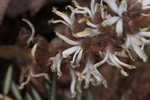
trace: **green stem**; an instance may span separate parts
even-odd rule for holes
[[[82,100],[82,94],[80,92],[76,97],[76,99],[74,100]]]
[[[93,100],[93,95],[91,89],[88,89],[87,94],[87,98],[88,96],[87,100]]]
[[[56,100],[56,73],[53,73],[52,82],[51,95],[50,100]]]

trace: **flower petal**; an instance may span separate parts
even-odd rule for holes
[[[127,11],[127,4],[126,0],[122,0],[118,10],[118,14],[121,16],[123,15],[121,14]]]
[[[120,61],[114,54],[113,57],[116,61],[117,63],[121,65],[130,69],[135,69],[136,67],[132,65],[130,65]]]
[[[108,60],[108,52],[106,52],[106,54],[103,60],[97,63],[92,67],[95,67],[96,68],[100,66]]]
[[[134,50],[137,54],[143,61],[144,62],[148,61],[147,60],[147,57],[143,50],[139,47],[136,45],[132,44]]]
[[[61,67],[62,58],[60,53],[58,53],[55,58],[55,60],[57,72],[58,77],[61,77],[62,76]]]
[[[95,0],[91,0],[91,10],[92,14],[95,14],[96,11],[98,6],[96,4]]]
[[[69,24],[62,20],[55,20],[51,19],[53,20],[49,20],[48,23],[54,23],[52,24],[61,23],[67,26],[71,26]]]
[[[62,56],[63,54],[63,58],[67,58],[67,57],[75,52],[80,49],[80,46],[75,46],[70,48],[69,48],[63,51]]]
[[[120,36],[122,36],[123,30],[123,20],[121,19],[117,22],[116,26],[116,30],[118,38]]]
[[[139,32],[138,34],[141,36],[146,37],[150,37],[150,32]]]
[[[104,78],[103,77],[101,73],[94,67],[89,70],[91,70],[91,74],[92,74],[94,78],[95,76],[96,82],[96,84],[99,85]]]
[[[74,34],[72,35],[77,38],[86,37],[92,37],[100,34],[100,31],[99,33],[97,29],[85,28],[85,30]]]
[[[90,16],[91,18],[92,16],[92,14],[89,8],[85,7],[81,7],[78,3],[78,2],[75,1],[77,0],[74,0],[72,1],[77,8],[79,10],[83,10],[83,12],[85,12],[89,14]]]
[[[74,71],[72,70],[71,69],[71,74],[72,80],[70,88],[70,90],[73,98],[74,97],[76,96],[76,90],[75,92],[76,84],[76,76]]]
[[[108,6],[116,13],[118,13],[118,8],[116,2],[116,0],[104,0],[105,4],[106,2]]]
[[[76,61],[77,65],[81,60],[83,52],[83,49],[81,49],[77,57]]]
[[[77,56],[80,52],[81,50],[80,46],[77,51],[76,49],[76,51],[71,62],[72,63],[74,63]]]
[[[150,5],[150,0],[141,0],[144,7],[145,6]]]
[[[88,88],[90,83],[91,73],[87,72],[89,73],[86,73],[85,78],[85,84],[84,88]]]
[[[71,40],[65,36],[57,32],[55,32],[57,36],[63,40],[67,43],[71,45],[79,45],[81,43]]]
[[[118,21],[120,17],[116,16],[112,17],[111,17],[106,20],[105,19],[102,23],[102,26],[110,26],[117,22]]]
[[[53,12],[57,15],[64,19],[68,24],[72,25],[72,21],[71,20],[68,16],[57,10],[55,9],[57,8],[53,8],[52,11]]]

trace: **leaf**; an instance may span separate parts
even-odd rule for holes
[[[51,95],[50,100],[56,100],[56,73],[53,73],[52,84],[51,91]]]
[[[40,95],[34,87],[32,87],[31,90],[35,100],[42,100],[41,96]]]
[[[16,99],[14,100],[23,100],[20,92],[18,89],[18,88],[14,82],[12,82],[11,86],[11,90],[13,94]]]
[[[12,77],[13,69],[11,65],[10,65],[7,71],[4,82],[4,86],[3,91],[4,95],[7,95],[10,89],[11,81],[12,81]]]
[[[88,88],[87,95],[87,100],[93,100],[93,95],[91,90],[89,89]]]
[[[28,93],[26,93],[26,100],[33,100],[30,94]]]
[[[82,100],[82,94],[81,93],[77,93],[79,94],[77,95],[75,100]]]
[[[50,85],[48,81],[44,81],[46,82],[44,83],[46,91],[48,95],[48,100],[52,100],[50,98],[51,93],[51,89]]]

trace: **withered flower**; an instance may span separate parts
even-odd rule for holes
[[[128,73],[122,68],[125,67],[129,69],[133,69],[137,68],[132,64],[136,61],[132,59],[132,53],[130,52],[134,52],[139,56],[135,56],[141,58],[145,63],[148,58],[144,51],[144,46],[150,43],[149,36],[150,38],[150,30],[147,22],[143,22],[145,18],[149,19],[150,13],[149,15],[150,7],[150,0],[99,0],[99,3],[95,0],[91,0],[89,7],[83,7],[78,4],[75,0],[73,0],[73,6],[67,6],[66,9],[70,11],[70,14],[66,14],[55,9],[54,7],[52,11],[57,15],[63,19],[56,20],[51,20],[50,23],[56,23],[65,24],[67,31],[62,33],[55,30],[57,36],[65,42],[68,46],[59,50],[59,51],[63,51],[59,55],[63,55],[58,59],[58,64],[53,64],[52,67],[59,73],[61,72],[60,69],[61,64],[60,61],[63,62],[66,58],[70,67],[70,71],[72,79],[71,86],[71,92],[73,97],[78,93],[82,91],[82,84],[85,84],[85,88],[87,88],[91,85],[98,85],[102,83],[106,88],[107,86],[106,80],[103,76],[99,70],[106,62],[108,65],[117,67],[120,71],[123,76],[128,76]],[[57,58],[58,54],[56,56],[52,61],[57,63],[55,58]],[[122,62],[124,61],[131,60],[130,64],[126,62]],[[126,60],[121,60],[125,57],[126,55]]]

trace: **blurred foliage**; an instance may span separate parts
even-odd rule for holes
[[[25,93],[22,93],[22,90],[19,90],[18,86],[19,87],[15,82],[12,77],[13,77],[13,67],[10,65],[7,70],[4,80],[3,93],[0,93],[0,100],[6,99],[7,100],[44,100],[44,99],[41,95],[33,85],[31,86],[31,90],[29,91],[25,91]],[[52,76],[52,82],[50,83],[46,80],[44,81],[45,93],[47,93],[47,96],[48,100],[56,100],[56,77],[57,79],[56,73],[53,73]],[[87,94],[87,100],[93,100],[93,95],[90,89],[88,89]],[[82,96],[83,95],[79,94],[75,97],[75,100],[82,100]],[[124,100],[126,99],[122,99],[120,100]],[[26,95],[23,95],[24,94]]]
[[[10,100],[44,100],[40,94],[33,85],[32,87],[31,85],[31,90],[30,92],[32,93],[26,92],[25,95],[22,95],[21,90],[20,91],[17,85],[13,79],[12,80],[13,72],[13,67],[11,66],[9,66],[5,76],[4,83],[3,93],[0,93],[0,100],[2,99],[3,100],[3,99]],[[45,87],[45,91],[47,94],[49,100],[55,100],[56,96],[56,76],[54,72],[53,77],[52,84],[51,84],[47,81],[44,82]],[[10,99],[5,99],[8,98]]]
[[[12,74],[13,70],[12,66],[9,66],[9,67],[6,74],[4,82],[4,86],[3,91],[4,95],[7,95],[10,89],[10,87],[12,79]]]
[[[88,89],[87,94],[87,100],[93,100],[93,95],[90,89]]]
[[[126,100],[124,95],[123,95],[120,100]]]

